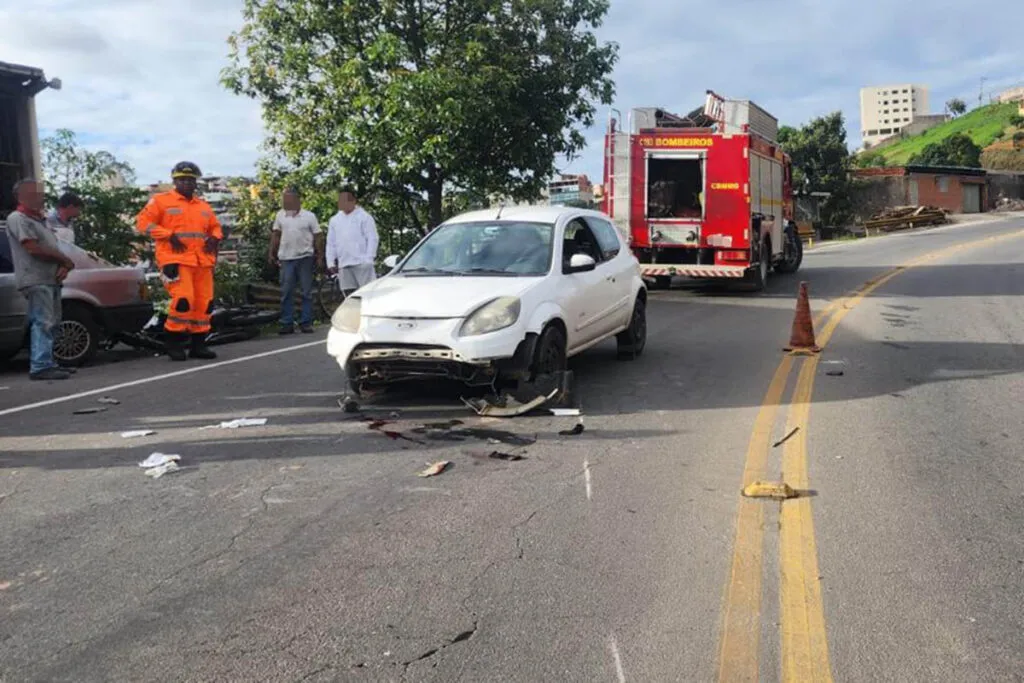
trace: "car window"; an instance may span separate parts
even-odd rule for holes
[[[6,230],[0,230],[0,274],[14,273],[13,260]]]
[[[429,234],[405,261],[396,273],[410,276],[438,274],[464,275],[533,276],[545,275],[550,270],[554,225],[546,223],[503,221],[483,221],[442,225]]]
[[[605,260],[610,260],[616,256],[621,250],[621,244],[618,232],[614,226],[610,222],[598,218],[588,217],[587,221],[594,234],[599,245]]]
[[[578,218],[573,220],[566,226],[563,247],[563,271],[567,270],[572,256],[579,253],[589,255],[599,264],[603,259],[603,254],[598,242],[593,233],[583,220]]]

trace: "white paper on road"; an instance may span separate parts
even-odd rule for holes
[[[555,416],[559,416],[563,417],[570,416],[579,416],[581,413],[580,409],[574,408],[554,408],[550,412]]]
[[[155,434],[156,432],[153,430],[130,430],[130,431],[121,432],[120,436],[126,439],[143,437]]]
[[[176,462],[172,460],[161,465],[160,466],[148,469],[144,473],[145,475],[155,479],[160,477],[164,474],[171,472],[179,471],[181,469]]]
[[[180,460],[180,455],[174,454],[165,454],[157,452],[158,453],[153,453],[145,460],[139,464],[139,467],[148,468],[155,468]]]
[[[238,418],[238,419],[222,422],[218,425],[212,425],[203,427],[200,429],[213,429],[217,428],[224,429],[234,429],[247,427],[262,426],[267,425],[268,418]]]

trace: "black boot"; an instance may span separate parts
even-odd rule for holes
[[[186,335],[178,333],[168,333],[165,346],[168,357],[173,361],[185,361],[187,358],[184,346]]]
[[[205,333],[201,334],[193,334],[191,338],[191,349],[189,354],[192,359],[211,360],[217,358],[217,354],[208,348],[205,343],[205,339],[207,335]]]

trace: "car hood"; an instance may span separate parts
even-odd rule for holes
[[[415,318],[459,318],[467,316],[480,306],[496,298],[504,296],[519,296],[542,279],[541,277],[470,277],[388,276],[375,281],[361,288],[355,295],[362,300],[361,312],[363,316],[378,317]]]

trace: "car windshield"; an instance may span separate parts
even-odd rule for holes
[[[488,221],[442,225],[430,234],[409,257],[398,272],[404,276],[431,275],[540,276],[549,272],[551,263],[554,225],[546,223],[503,221]]]

